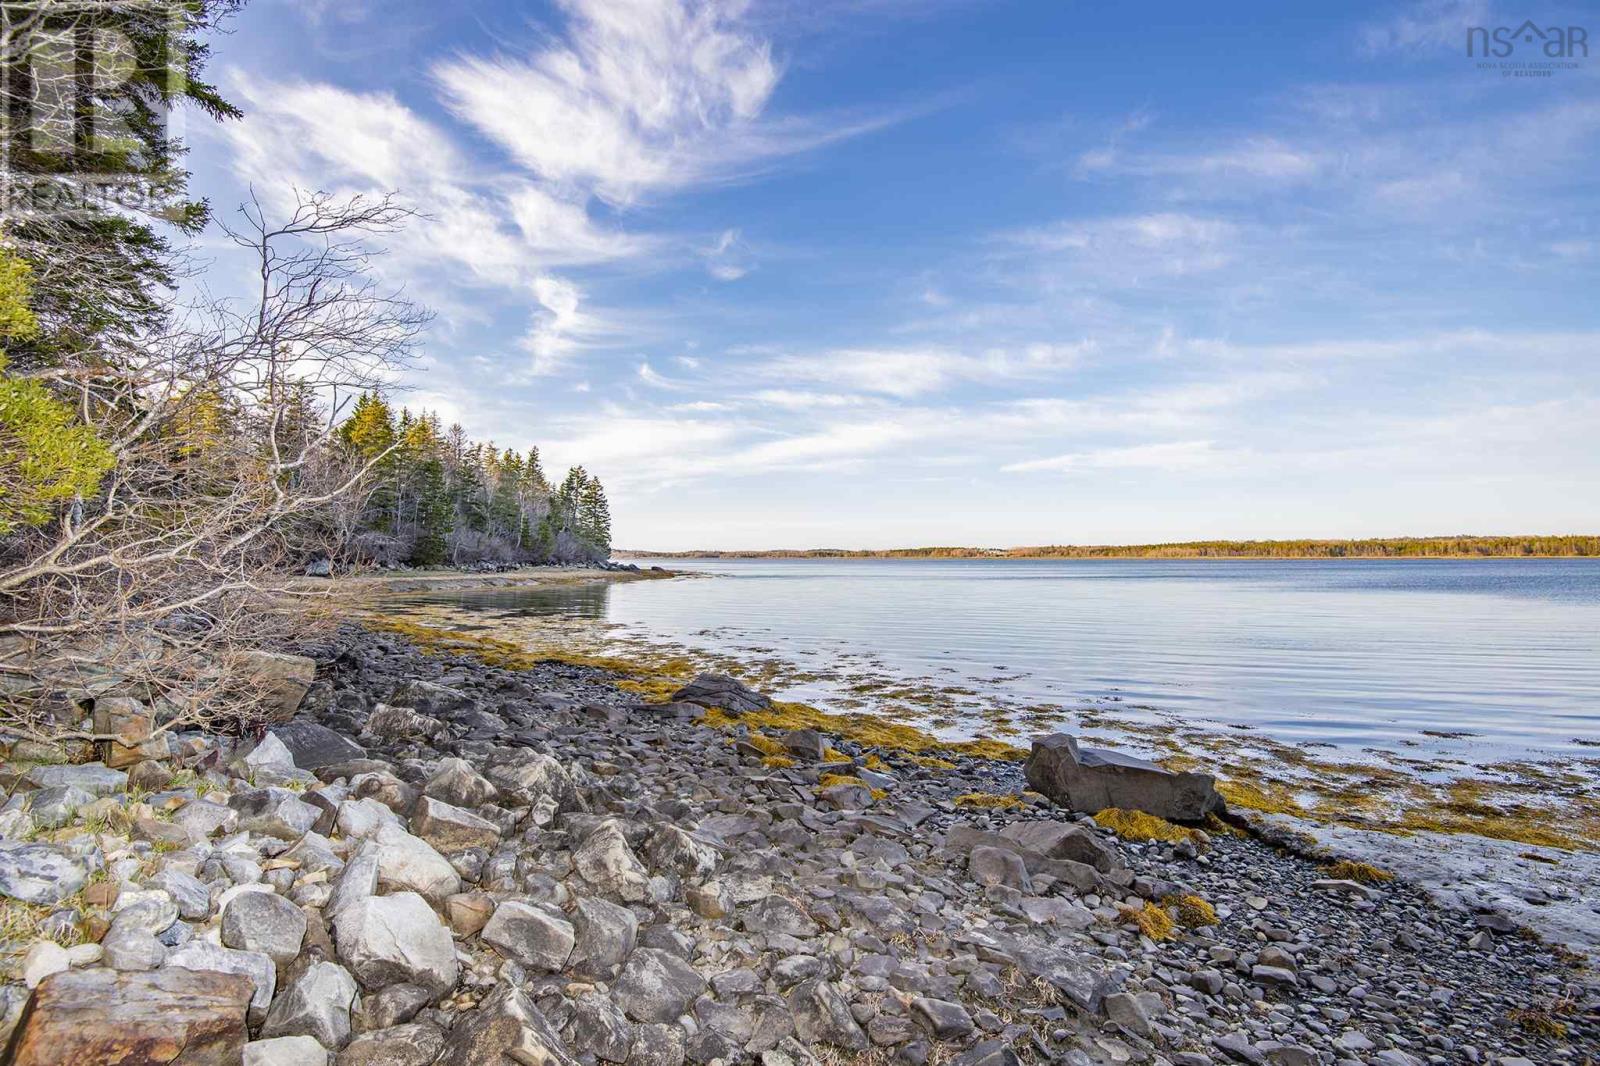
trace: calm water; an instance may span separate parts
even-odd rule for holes
[[[1576,743],[1600,737],[1600,560],[1408,561],[1168,561],[672,560],[670,567],[705,572],[709,577],[527,592],[498,591],[459,598],[475,606],[597,618],[710,651],[772,654],[813,669],[861,668],[861,652],[882,675],[960,685],[997,701],[1181,716],[1252,728],[1285,740],[1330,742],[1342,748],[1421,749],[1477,759],[1540,753],[1597,753]],[[1464,740],[1427,737],[1423,730],[1471,732]]]

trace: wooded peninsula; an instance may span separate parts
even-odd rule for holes
[[[968,558],[979,559],[1122,558],[1475,558],[1600,557],[1600,536],[1589,535],[1529,536],[1459,536],[1350,539],[1214,540],[1132,545],[1055,545],[1002,548],[958,547],[931,547],[880,549],[841,549],[705,550],[674,552],[618,550],[612,554],[624,558]]]

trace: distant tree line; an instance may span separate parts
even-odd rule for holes
[[[788,549],[757,551],[702,551],[668,552],[618,551],[619,556],[738,558],[968,558],[991,559],[1062,558],[1376,558],[1541,557],[1600,557],[1600,536],[1574,535],[1458,536],[1403,538],[1199,541],[1117,546],[1056,545],[1006,548],[934,547],[869,550],[833,549]]]
[[[339,439],[355,458],[374,462],[374,473],[363,495],[353,501],[338,549],[347,561],[431,565],[487,561],[526,562],[594,562],[610,555],[610,513],[602,484],[582,467],[572,468],[558,485],[552,486],[542,468],[536,446],[525,453],[468,440],[459,423],[442,430],[436,414],[402,409],[397,415],[381,394],[362,393],[339,429]]]

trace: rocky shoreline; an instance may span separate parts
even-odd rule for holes
[[[549,661],[509,670],[457,655],[423,654],[398,636],[347,628],[314,654],[321,666],[295,717],[255,744],[183,735],[159,758],[113,751],[126,768],[64,764],[42,747],[13,746],[0,773],[0,879],[13,972],[3,990],[10,1063],[245,1063],[251,1066],[555,1066],[845,1062],[985,1066],[1015,1063],[1325,1066],[1592,1064],[1600,1054],[1600,984],[1575,953],[1524,934],[1502,910],[1443,906],[1420,888],[1367,867],[1334,871],[1214,818],[1208,830],[1073,814],[1027,792],[1017,762],[876,748],[806,730],[782,733],[739,722],[761,695],[712,681],[671,701],[643,701],[602,668]]]

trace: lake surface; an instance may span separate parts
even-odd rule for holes
[[[1252,729],[1277,739],[1482,760],[1533,755],[1600,755],[1579,742],[1600,740],[1600,560],[948,560],[676,560],[662,564],[706,577],[524,591],[502,590],[448,596],[452,602],[487,610],[605,620],[627,631],[721,653],[776,656],[810,671],[917,681],[964,690],[967,705],[1043,706]],[[826,675],[788,694],[826,703],[841,691]],[[970,721],[954,732],[982,732]]]

